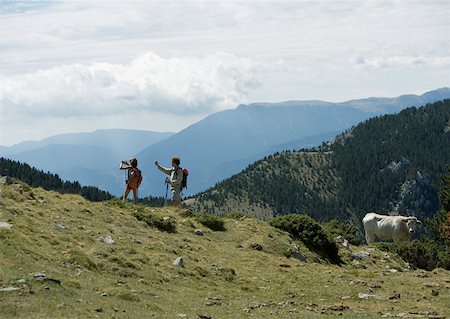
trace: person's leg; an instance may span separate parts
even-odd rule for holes
[[[181,196],[180,192],[176,190],[172,190],[172,206],[174,207],[178,207],[178,209],[181,205]]]
[[[133,197],[134,203],[137,203],[137,189],[133,189]]]
[[[131,189],[127,184],[126,189],[123,197],[123,201],[127,200],[129,193]]]

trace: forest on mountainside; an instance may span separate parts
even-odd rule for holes
[[[271,211],[273,216],[295,213],[305,213],[318,220],[326,221],[336,218],[343,220],[353,219],[354,223],[358,223],[367,211],[375,211],[387,213],[414,215],[424,219],[432,217],[439,210],[439,200],[440,176],[446,171],[446,167],[450,162],[450,99],[417,108],[413,107],[404,110],[397,114],[381,116],[370,119],[337,136],[335,140],[313,149],[278,153],[256,162],[240,173],[197,195],[193,204],[194,208],[223,215],[237,210],[242,206],[250,213],[257,216],[262,212]]]

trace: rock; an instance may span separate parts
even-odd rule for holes
[[[328,310],[337,311],[341,311],[348,310],[349,308],[348,306],[342,305],[333,305],[329,307],[328,306]]]
[[[107,244],[113,244],[115,241],[110,237],[112,236],[102,236],[98,239],[101,241]]]
[[[439,284],[438,283],[428,282],[426,283],[421,284],[423,285],[423,286],[432,288],[435,287],[433,288],[439,287]]]
[[[297,245],[293,245],[294,258],[295,258],[303,262],[306,262],[306,257],[301,253],[300,249]]]
[[[47,202],[42,198],[40,199],[38,199],[38,203],[42,204],[46,204]]]
[[[350,284],[359,285],[366,285],[366,282],[364,280],[358,279],[354,279],[356,280],[352,280],[350,283]]]
[[[336,242],[341,244],[344,248],[349,248],[349,243],[347,239],[340,235],[335,238],[335,240]]]
[[[393,300],[400,299],[401,297],[400,293],[395,293],[388,298],[389,300]]]
[[[104,311],[103,310],[102,307],[98,307],[100,308],[96,308],[95,311],[96,312],[100,313]]]
[[[433,295],[431,296],[437,297],[439,295],[439,291],[437,290],[432,290],[431,294]]]
[[[14,226],[12,224],[5,222],[0,222],[0,229],[10,229]]]
[[[204,235],[204,231],[201,229],[195,229],[194,232],[195,235],[202,236]]]
[[[40,281],[48,281],[61,285],[61,280],[50,277],[42,273],[35,273],[33,276],[35,280]]]
[[[188,315],[184,313],[180,313],[176,315],[181,318],[186,318],[187,316]]]
[[[368,285],[368,287],[373,288],[382,288],[381,283],[377,282],[370,282]]]
[[[64,224],[57,224],[57,227],[62,230],[64,231],[68,229]]]
[[[368,299],[381,300],[383,299],[381,296],[374,294],[359,293],[358,296],[359,299],[370,300]]]
[[[3,288],[0,288],[0,292],[8,292],[19,291],[20,289],[21,288],[13,287],[7,287]]]
[[[429,276],[424,272],[422,272],[418,274],[417,273],[416,277],[421,278],[428,278]]]
[[[184,267],[184,261],[182,257],[178,257],[173,263],[173,265],[181,267]]]
[[[363,260],[367,259],[370,255],[368,252],[362,251],[358,251],[360,252],[353,253],[351,257],[353,258],[351,259],[358,260]]]
[[[349,243],[347,239],[344,239],[343,243],[342,241],[342,245],[343,247],[348,249],[349,247]]]
[[[257,243],[252,243],[250,246],[252,249],[260,251],[263,249],[262,245],[261,245]]]
[[[279,266],[283,268],[291,268],[291,265],[287,264],[280,264]]]
[[[199,314],[198,317],[198,319],[213,319],[213,317],[207,314]]]
[[[133,243],[139,244],[143,243],[141,241],[137,239],[133,239]]]
[[[390,268],[392,269],[387,270],[392,273],[396,273],[399,271],[396,269]]]
[[[221,299],[216,297],[208,297],[207,299],[206,297],[205,304],[207,306],[211,306],[222,305]]]

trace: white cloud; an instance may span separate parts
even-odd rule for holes
[[[419,67],[423,66],[442,67],[450,67],[450,56],[439,56],[435,57],[427,56],[415,56],[395,55],[392,56],[382,57],[359,57],[354,59],[354,64],[358,67],[368,68],[374,70],[382,68],[403,67]]]
[[[136,0],[44,1],[34,0],[17,2],[7,1],[0,6],[0,21],[2,33],[0,41],[0,135],[8,136],[8,142],[63,132],[95,129],[95,123],[107,123],[111,127],[135,127],[134,114],[139,114],[140,128],[178,130],[204,115],[244,102],[304,99],[341,100],[370,96],[395,96],[405,93],[419,93],[439,87],[449,86],[449,55],[450,1],[336,1],[152,1]],[[121,118],[106,121],[105,116],[129,112]],[[38,129],[32,120],[37,116],[42,124]],[[183,117],[174,122],[173,113]],[[192,114],[191,122],[183,120]],[[16,133],[18,126],[23,134]]]
[[[124,64],[94,63],[86,65],[78,64],[65,65],[42,70],[32,73],[0,80],[0,110],[5,121],[26,116],[74,117],[83,116],[107,116],[118,112],[125,113],[143,111],[166,113],[187,114],[207,113],[234,107],[244,101],[248,92],[259,85],[257,77],[258,65],[250,59],[237,57],[229,54],[219,53],[198,57],[178,57],[164,58],[150,51]]]

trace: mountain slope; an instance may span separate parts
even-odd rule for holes
[[[269,155],[276,151],[291,149],[294,145],[298,149],[312,146],[309,142],[297,143],[308,137],[320,136],[330,132],[341,132],[370,117],[388,112],[396,112],[406,107],[423,105],[423,101],[450,97],[450,89],[444,88],[426,93],[421,96],[409,95],[396,98],[375,98],[338,103],[332,103],[320,101],[294,101],[278,103],[256,103],[248,105],[242,105],[235,109],[214,114],[159,143],[154,144],[137,155],[146,165],[144,175],[149,177],[142,184],[142,193],[160,195],[164,194],[164,177],[151,166],[155,160],[168,163],[171,157],[176,155],[181,157],[183,165],[190,169],[189,185],[186,195],[201,191],[238,172],[259,158]],[[313,146],[319,146],[328,136],[321,140],[316,139]]]
[[[347,263],[340,266],[327,264],[286,233],[272,227],[266,223],[252,218],[225,219],[226,231],[211,231],[186,212],[168,208],[158,209],[114,201],[103,203],[91,203],[76,195],[64,195],[31,188],[19,182],[9,185],[0,184],[0,222],[8,222],[12,228],[0,228],[0,318],[122,318],[126,319],[153,318],[313,318],[325,316],[329,318],[379,318],[381,314],[391,313],[394,317],[401,314],[427,313],[436,316],[449,316],[448,301],[450,291],[445,286],[450,272],[440,269],[430,272],[414,271],[396,256],[365,246],[344,248],[339,252]],[[175,225],[176,232],[167,232],[138,220],[135,216],[144,216],[149,222],[157,220]],[[306,262],[284,256],[296,244],[307,258]],[[370,250],[370,257],[357,263],[350,261],[351,253]],[[383,301],[358,299],[358,294],[367,293],[368,285]],[[430,282],[440,284],[439,296],[431,296],[431,289],[423,285]],[[174,266],[173,261],[178,257],[184,258],[184,267]],[[395,304],[387,299],[395,293],[402,295]],[[203,228],[204,236],[194,235],[194,229]],[[251,249],[253,243],[261,244],[262,250]],[[110,236],[114,243],[104,243],[105,236]]]
[[[357,126],[349,132],[338,137],[336,141],[315,151],[299,152],[287,152],[271,156],[255,163],[242,172],[187,201],[193,206],[220,214],[225,214],[244,207],[253,214],[262,218],[291,213],[306,213],[320,220],[339,218],[343,220],[352,218],[357,224],[368,210],[416,215],[422,218],[427,218],[433,215],[439,207],[438,194],[440,174],[444,173],[450,157],[450,99],[417,109],[409,108],[396,115],[388,115],[371,119]]]

